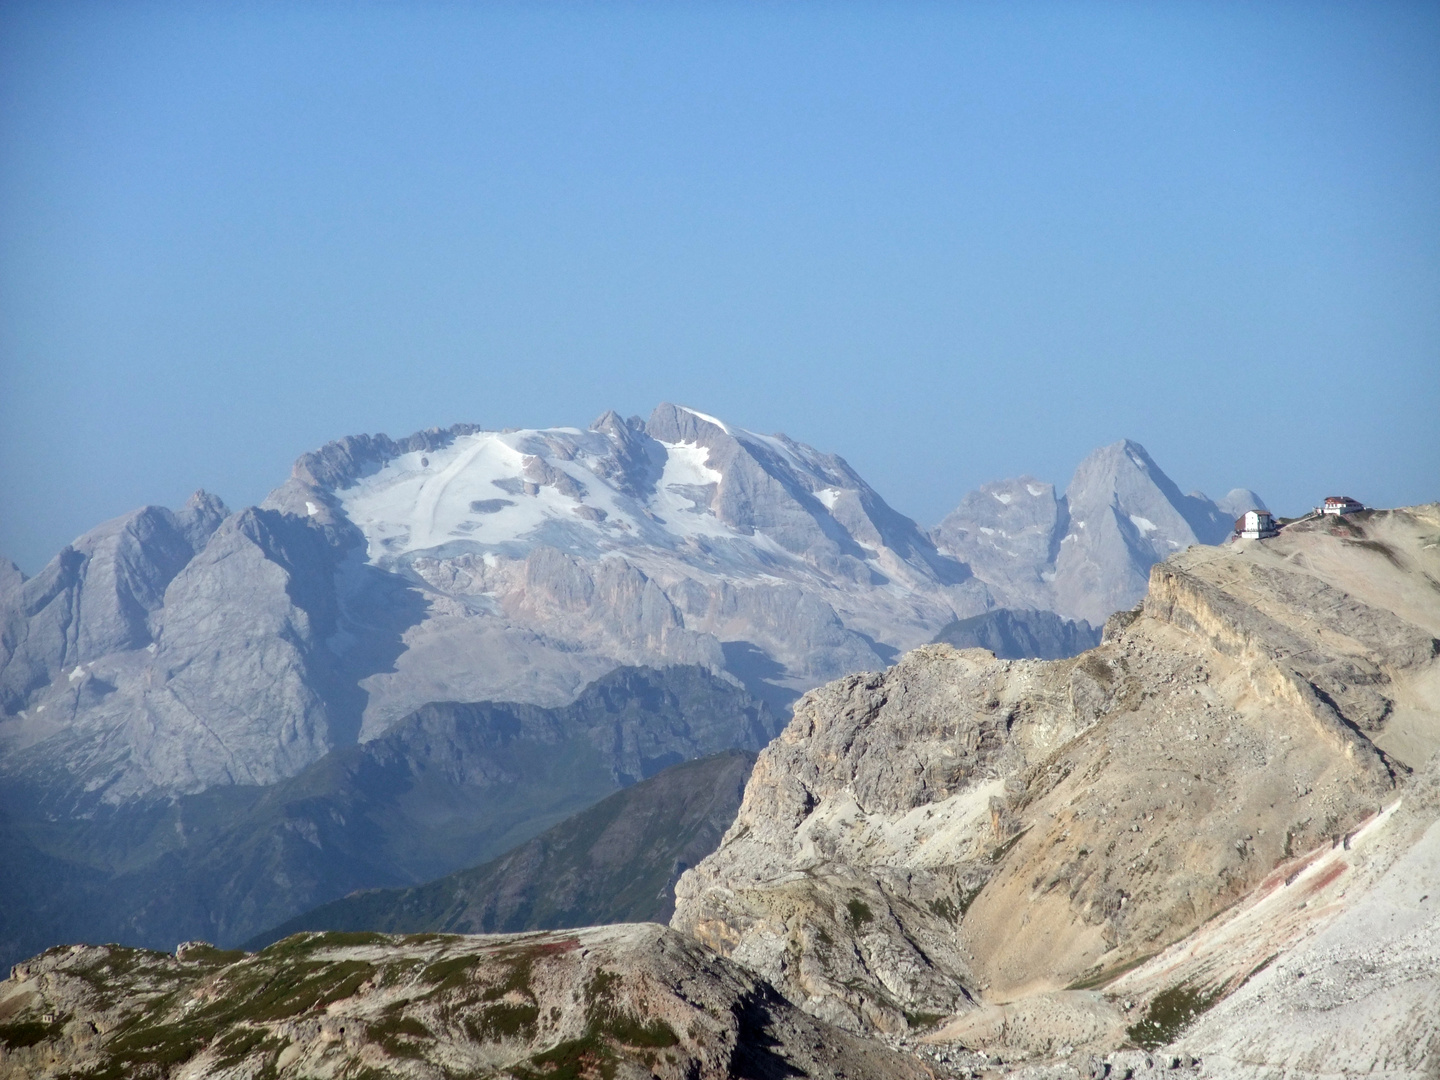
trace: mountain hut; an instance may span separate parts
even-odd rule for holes
[[[1263,510],[1249,510],[1234,522],[1235,533],[1241,538],[1250,539],[1258,539],[1276,536],[1279,531],[1270,512]]]

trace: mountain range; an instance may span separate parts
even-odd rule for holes
[[[165,953],[117,946],[62,945],[15,965],[0,986],[0,1076],[435,1077],[820,1078],[1314,1080],[1350,1075],[1425,1080],[1440,1064],[1440,594],[1440,504],[1291,521],[1277,536],[1181,550],[1152,567],[1144,603],[1108,617],[1098,647],[1059,660],[1010,659],[941,642],[912,649],[884,671],[851,673],[801,697],[787,726],[759,752],[670,765],[484,865],[403,891],[360,893],[298,921],[350,920],[350,930],[300,931],[248,954],[190,940]],[[394,729],[411,733],[375,763],[421,786],[454,739],[477,765],[494,754],[478,744],[523,705],[420,709]],[[671,921],[495,934],[443,933],[640,915],[677,871]],[[632,668],[613,689],[581,695],[604,716],[644,718],[652,675]],[[671,669],[684,687],[731,686],[739,712],[709,727],[750,726],[760,714],[731,682],[700,667]],[[738,813],[706,857],[679,872],[705,846],[748,770]],[[617,725],[570,718],[583,741]],[[561,720],[532,713],[528,729]]]
[[[31,578],[0,560],[0,831],[7,865],[26,868],[1,884],[0,957],[14,958],[58,940],[109,939],[155,947],[196,936],[230,945],[356,889],[404,888],[499,857],[565,817],[672,764],[730,749],[760,751],[780,730],[797,695],[850,672],[882,669],[903,651],[939,639],[1008,656],[1067,657],[1096,643],[1102,617],[1139,599],[1148,567],[1170,551],[1227,534],[1230,510],[1178,490],[1137,444],[1122,442],[1089,455],[1064,494],[1029,478],[984,486],[930,533],[893,509],[841,458],[779,435],[761,436],[688,408],[662,403],[647,420],[606,412],[588,428],[489,431],[467,424],[398,439],[350,436],[306,454],[261,505],[234,511],[202,491],[178,511],[148,506],[92,528]],[[1226,505],[1261,505],[1251,493],[1232,492]]]
[[[62,550],[33,580],[0,563],[0,777],[42,777],[52,813],[72,815],[133,800],[170,798],[226,785],[269,785],[294,775],[332,750],[372,740],[430,701],[504,701],[554,707],[572,701],[584,686],[622,665],[700,665],[740,684],[782,716],[799,693],[851,671],[877,669],[956,622],[1005,608],[1022,624],[1033,609],[1095,624],[1140,599],[1149,565],[1173,551],[1225,538],[1236,508],[1264,505],[1250,492],[1234,491],[1220,504],[1180,492],[1137,444],[1122,441],[1085,459],[1064,495],[1030,477],[983,486],[930,533],[893,509],[842,459],[780,436],[760,436],[690,409],[662,403],[646,421],[606,413],[587,429],[485,431],[468,424],[399,439],[351,436],[304,455],[262,505],[233,513],[203,492],[178,512],[150,506],[101,525]],[[1088,628],[1048,637],[1084,644]]]
[[[680,874],[714,851],[736,814],[756,755],[734,750],[674,765],[610,796],[491,861],[406,889],[365,889],[311,910],[253,937],[242,946],[253,952],[301,931],[380,931],[390,933],[512,933],[627,922],[668,922],[674,911],[674,885]]]
[[[368,742],[335,749],[292,776],[270,785],[219,785],[189,796],[92,804],[84,815],[67,814],[43,774],[9,777],[0,788],[0,836],[7,872],[0,880],[0,963],[66,940],[119,941],[164,949],[187,937],[236,944],[302,911],[358,889],[415,885],[500,855],[604,797],[686,761],[729,750],[758,751],[781,729],[777,717],[738,686],[694,665],[664,668],[619,668],[594,681],[569,705],[550,707],[512,703],[430,702]]]

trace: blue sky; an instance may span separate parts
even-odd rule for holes
[[[474,421],[490,426],[584,425],[606,408],[641,414],[667,399],[841,453],[899,510],[931,525],[977,483],[1026,471],[1062,484],[1087,450],[1125,436],[1139,440],[1184,490],[1251,486],[1287,512],[1334,492],[1386,506],[1440,497],[1440,5],[1375,3],[571,4],[96,4],[11,2],[0,8],[0,550],[32,573],[64,543],[100,520],[148,502],[176,505],[200,485],[240,507],[283,481],[295,456],[336,436]]]

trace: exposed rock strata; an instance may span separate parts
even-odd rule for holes
[[[902,1032],[931,1018],[1112,982],[1119,972],[1182,939],[1269,880],[1272,870],[1311,849],[1327,849],[1399,796],[1411,770],[1440,747],[1440,696],[1434,693],[1440,632],[1440,508],[1432,506],[1292,527],[1275,540],[1193,549],[1155,567],[1144,608],[1110,624],[1103,645],[1075,660],[1000,661],[987,653],[932,646],[914,651],[885,673],[851,676],[805,696],[787,730],[760,755],[738,818],[717,852],[680,880],[674,925],[763,974],[808,1011],[855,1031]]]

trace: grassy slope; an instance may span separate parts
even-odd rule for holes
[[[548,929],[633,921],[668,921],[674,906],[673,885],[680,873],[713,850],[736,813],[755,755],[744,751],[731,751],[675,766],[607,798],[495,860],[413,888],[365,891],[324,905],[253,938],[245,947],[253,950],[302,930],[488,933]]]

